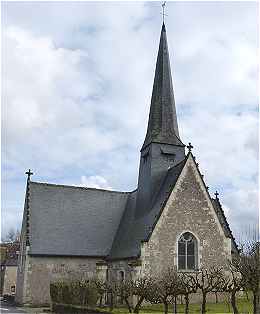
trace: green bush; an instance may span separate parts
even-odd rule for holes
[[[99,296],[97,289],[93,282],[89,280],[85,280],[83,281],[60,281],[54,282],[50,284],[50,294],[52,303],[69,304],[84,306],[91,307],[95,307],[98,300]]]

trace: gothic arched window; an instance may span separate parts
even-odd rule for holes
[[[189,232],[184,232],[180,237],[178,241],[178,269],[183,270],[195,270],[197,267],[197,259],[198,261],[197,254],[197,241],[195,237]]]

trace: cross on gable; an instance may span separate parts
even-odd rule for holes
[[[216,199],[218,199],[219,193],[216,191],[214,194]]]
[[[28,178],[26,179],[30,180],[30,176],[34,174],[33,173],[30,168],[25,174],[27,174]]]
[[[190,145],[186,146],[188,149],[190,153],[193,148],[193,145],[192,147],[191,143],[187,143]]]

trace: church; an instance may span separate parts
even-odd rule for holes
[[[167,267],[175,265],[179,271],[190,271],[215,265],[224,266],[238,249],[216,192],[212,198],[192,152],[192,145],[185,146],[179,133],[170,66],[170,61],[165,26],[163,22],[161,32],[146,136],[140,151],[140,159],[138,185],[134,191],[126,192],[36,182],[31,180],[29,170],[26,191],[21,236],[21,243],[17,279],[16,301],[21,304],[41,305],[50,303],[49,284],[57,279],[98,275],[107,280],[114,278],[122,279],[158,273]]]

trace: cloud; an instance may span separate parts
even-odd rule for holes
[[[81,178],[81,184],[126,191],[135,189],[137,183],[140,148],[145,135],[160,31],[160,3],[152,3],[46,2],[31,3],[7,2],[3,4],[3,38],[2,149],[2,183],[4,187],[2,211],[3,223],[15,227],[21,219],[25,184],[24,171],[31,167],[34,171],[33,180],[65,184],[74,184]],[[257,37],[257,11],[255,3],[227,2],[212,3],[170,2],[167,6],[167,33],[170,52],[176,103],[181,136],[184,142],[193,142],[195,155],[211,192],[218,190],[228,215],[231,226],[238,234],[243,224],[252,224],[258,217],[258,129],[257,86],[258,82]]]
[[[91,188],[103,189],[112,190],[111,186],[108,183],[106,179],[101,176],[95,175],[97,176],[88,176],[90,177],[82,176],[81,178],[81,182],[80,186],[83,186]]]

